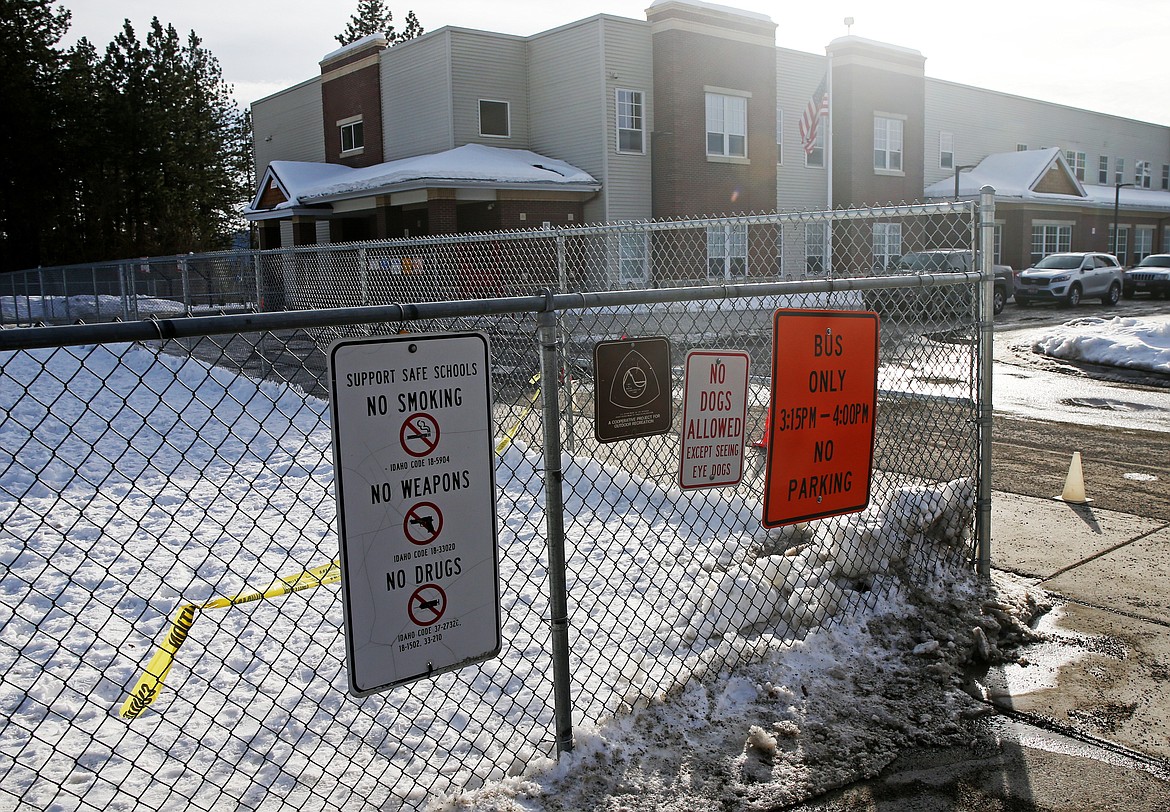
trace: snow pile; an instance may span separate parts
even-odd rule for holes
[[[187,310],[181,302],[170,299],[139,296],[128,300],[121,296],[104,294],[66,296],[0,296],[0,321],[7,323],[17,322],[26,323],[43,322],[47,323],[90,322],[125,317],[178,317],[187,315]],[[191,308],[191,314],[204,315],[220,313],[227,309],[243,309],[248,305],[232,304],[228,305],[196,305]],[[127,306],[134,308],[130,313],[125,312]]]
[[[971,668],[1015,660],[1014,649],[1039,637],[1027,624],[1050,607],[1042,593],[1007,575],[980,581],[956,549],[931,550],[925,545],[911,552],[895,574],[878,577],[872,582],[880,600],[796,641],[764,633],[752,637],[726,636],[723,646],[743,655],[690,679],[631,714],[575,728],[575,750],[558,760],[536,764],[524,774],[431,804],[428,809],[494,812],[588,809],[658,812],[665,809],[772,809],[797,804],[854,781],[875,776],[906,747],[965,745],[973,739],[975,721],[992,712],[963,675]]]
[[[1033,352],[1057,358],[1170,374],[1170,320],[1159,323],[1135,318],[1117,317],[1107,318],[1087,317],[1073,320],[1052,329],[1041,336],[1033,344]]]

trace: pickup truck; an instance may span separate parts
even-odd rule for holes
[[[905,253],[895,262],[893,274],[927,274],[972,271],[974,262],[974,253],[966,249],[929,249]],[[993,312],[998,315],[1015,292],[1015,273],[1009,265],[993,265],[994,274],[993,293]],[[914,308],[924,303],[906,302],[907,294],[913,294],[909,288],[896,291],[885,291],[871,303],[871,308],[878,311]],[[884,308],[873,307],[873,304],[884,304]],[[903,294],[900,296],[890,296],[890,294]]]

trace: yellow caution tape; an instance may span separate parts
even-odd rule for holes
[[[495,454],[502,454],[514,439],[524,421],[532,411],[541,393],[539,386],[531,396],[529,404],[520,417],[498,442],[495,447]],[[530,380],[530,384],[536,384],[540,378],[540,373],[536,373]]]
[[[205,610],[219,608],[273,598],[341,581],[340,561],[336,560],[293,575],[281,577],[265,590],[247,592],[228,598],[216,598],[199,605],[185,604],[177,612],[169,632],[147,665],[144,672],[120,710],[120,717],[132,721],[143,713],[158,697],[180,647],[189,635],[198,612]]]

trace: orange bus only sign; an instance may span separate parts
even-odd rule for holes
[[[774,315],[771,401],[766,432],[767,456],[762,524],[773,527],[864,510],[869,501],[872,468],[877,382],[878,316],[871,312],[813,310],[778,310]]]

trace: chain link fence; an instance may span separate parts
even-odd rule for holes
[[[735,640],[793,639],[879,597],[884,580],[921,554],[972,556],[980,466],[980,352],[988,311],[978,274],[892,274],[891,232],[900,232],[901,248],[975,250],[972,207],[902,208],[719,220],[264,254],[257,279],[279,274],[281,296],[302,312],[0,330],[0,552],[4,567],[0,591],[0,809],[421,809],[443,797],[514,774],[565,746],[563,724],[591,725],[671,696],[688,681],[710,679],[744,655]],[[503,651],[493,660],[360,699],[347,694],[326,365],[329,344],[340,337],[471,330],[488,335],[491,351]],[[772,346],[771,323],[776,308],[877,309],[881,316],[872,500],[865,512],[767,530],[760,521],[772,360],[788,350]],[[700,348],[741,351],[750,358],[743,478],[732,487],[680,490],[679,426],[685,353]],[[646,336],[669,341],[674,429],[664,435],[604,443],[597,441],[594,348],[599,341]],[[549,546],[564,545],[570,707],[558,708]],[[657,288],[588,293],[604,283]],[[524,285],[530,295],[486,299]],[[545,448],[550,423],[560,448]],[[533,285],[563,291],[532,296]],[[495,290],[469,288],[496,279]]]

